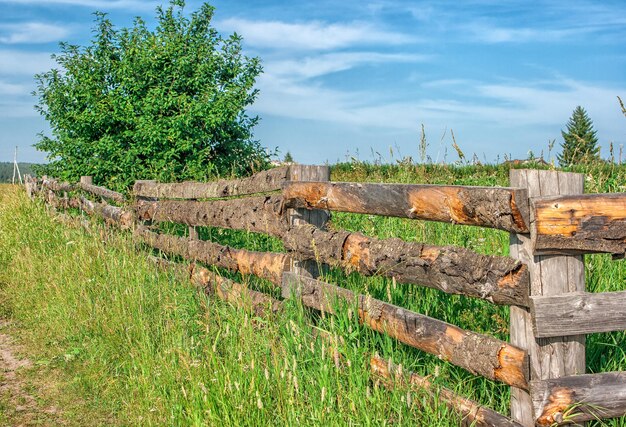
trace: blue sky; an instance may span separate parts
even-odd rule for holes
[[[420,125],[424,125],[432,161],[457,161],[450,133],[468,157],[476,154],[481,161],[493,162],[506,156],[525,159],[530,151],[547,156],[548,140],[557,139],[553,155],[562,141],[560,133],[577,104],[584,106],[593,121],[606,158],[610,141],[617,147],[626,143],[626,118],[621,113],[616,96],[626,97],[626,2],[621,1],[409,1],[381,0],[253,1],[222,0],[211,2],[216,8],[214,26],[225,35],[235,32],[243,36],[246,53],[263,59],[264,71],[257,84],[261,94],[249,112],[262,118],[254,134],[265,147],[291,153],[299,163],[341,162],[352,156],[365,160],[393,161],[408,155],[419,161]],[[59,40],[84,45],[90,41],[94,10],[108,12],[116,26],[129,26],[136,15],[152,22],[158,2],[133,0],[0,0],[0,161],[11,161],[17,144],[21,161],[44,161],[46,155],[31,148],[40,131],[49,132],[46,124],[33,109],[34,74],[54,67],[50,54],[58,51]],[[186,10],[195,10],[202,2],[188,0]]]

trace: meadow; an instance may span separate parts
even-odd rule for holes
[[[419,392],[400,387],[390,391],[369,376],[369,355],[377,353],[460,394],[505,414],[509,407],[509,386],[483,379],[359,325],[352,309],[337,316],[323,316],[289,300],[283,312],[266,320],[194,290],[183,271],[162,271],[146,259],[147,248],[137,244],[129,234],[110,229],[92,220],[88,226],[48,212],[42,202],[31,203],[20,188],[3,185],[0,189],[0,317],[10,321],[9,331],[22,345],[24,356],[34,361],[34,367],[23,373],[25,382],[43,405],[53,405],[61,410],[55,415],[70,425],[414,425],[451,426],[461,424],[457,416]],[[322,279],[463,327],[508,341],[508,308],[465,297],[449,295],[431,289],[331,270]],[[467,247],[482,254],[508,255],[509,236],[504,231],[370,215],[334,213],[329,227],[358,231],[377,238],[399,237],[406,240]],[[331,166],[332,181],[352,181],[507,186],[509,169],[505,166],[417,165],[407,162],[385,165],[354,161]],[[589,372],[626,370],[626,332],[588,335],[587,364]],[[626,261],[612,261],[609,255],[587,255],[586,260],[587,289],[591,292],[626,290]],[[586,174],[586,192],[626,192],[626,166],[599,164],[575,170]],[[280,240],[245,232],[200,227],[199,237],[254,250],[284,251]],[[14,425],[24,415],[10,409],[7,395],[0,395],[0,424]],[[267,282],[220,271],[224,275],[278,296],[280,292]],[[316,339],[316,331],[327,331],[335,343],[340,359],[332,358],[328,341]],[[597,423],[597,425],[626,426],[626,417]],[[167,231],[184,234],[185,227],[166,224]],[[46,425],[52,415],[39,414],[36,421]]]

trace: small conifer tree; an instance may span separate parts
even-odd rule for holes
[[[288,150],[284,158],[284,163],[293,163],[294,161],[294,160],[290,152]]]
[[[577,106],[574,111],[566,126],[567,131],[561,131],[564,141],[562,144],[562,152],[558,157],[559,163],[563,166],[569,166],[581,163],[589,163],[599,159],[600,148],[598,145],[598,140],[593,125],[592,121],[583,107]]]

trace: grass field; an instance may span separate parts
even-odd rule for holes
[[[35,363],[22,375],[31,392],[41,401],[61,408],[57,416],[70,425],[259,425],[459,425],[459,419],[440,405],[425,404],[425,397],[399,388],[391,392],[372,381],[369,374],[369,355],[376,352],[451,389],[505,414],[509,409],[509,392],[507,386],[477,377],[426,354],[359,326],[352,311],[336,317],[319,316],[290,300],[284,313],[271,320],[259,319],[218,300],[207,299],[192,288],[182,274],[157,271],[127,235],[94,225],[88,228],[64,223],[48,214],[41,203],[30,203],[19,189],[5,185],[0,190],[0,317],[11,321],[10,331],[22,345],[24,355]],[[391,279],[362,277],[331,270],[324,279],[480,333],[508,340],[508,309],[473,299],[450,295],[412,285],[394,284]],[[500,231],[393,218],[334,213],[331,226],[359,231],[379,238],[400,237],[406,240],[466,246],[480,253],[507,255],[509,234]],[[333,166],[332,179],[338,181],[441,183],[472,185],[507,185],[508,168],[487,166],[464,167],[399,165],[385,166],[355,162]],[[588,337],[587,362],[589,372],[626,370],[626,333],[593,334]],[[586,256],[587,289],[593,292],[626,290],[626,261],[611,261],[609,255]],[[282,250],[281,241],[251,233],[202,228],[200,237],[256,250]],[[585,171],[588,192],[626,192],[626,168],[605,166]],[[339,370],[329,355],[328,343],[312,337],[316,328],[336,336],[343,363]],[[23,416],[8,409],[9,396],[0,396],[0,424],[12,425]],[[250,287],[278,293],[265,282],[221,273],[248,282]],[[626,426],[625,419],[606,421],[602,425]],[[171,231],[183,232],[182,227],[170,226]]]

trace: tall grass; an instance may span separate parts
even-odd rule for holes
[[[416,424],[421,425],[458,425],[460,420],[440,405],[424,404],[425,396],[381,389],[369,376],[369,355],[376,352],[466,396],[503,413],[509,412],[509,387],[474,375],[359,325],[350,307],[335,317],[319,315],[289,300],[283,313],[270,320],[256,318],[225,303],[200,296],[181,275],[156,271],[128,236],[96,226],[86,229],[67,227],[51,219],[41,204],[31,204],[19,191],[5,187],[0,198],[0,296],[4,314],[19,323],[25,341],[43,367],[57,369],[76,379],[65,392],[88,396],[87,410],[108,418],[112,424],[149,425],[259,424],[356,425]],[[508,308],[413,285],[401,284],[386,278],[368,278],[331,269],[323,279],[471,330],[508,340]],[[375,216],[334,213],[330,226],[358,231],[378,238],[399,237],[408,240],[467,247],[481,253],[508,255],[508,234],[497,230]],[[508,168],[499,166],[381,165],[353,162],[332,167],[333,181],[406,182],[495,186],[508,184]],[[587,364],[591,373],[626,369],[626,333],[594,334],[588,337]],[[611,261],[608,255],[587,256],[586,267],[588,290],[596,292],[626,289],[626,262]],[[284,251],[280,241],[250,233],[200,227],[201,238],[255,250]],[[626,191],[626,168],[603,165],[584,170],[587,189],[592,192]],[[329,343],[314,337],[315,330],[324,330],[337,339],[341,359],[340,368],[330,356]],[[278,296],[278,291],[265,281],[221,273]],[[185,228],[169,224],[168,231],[184,235]],[[626,426],[626,417],[602,425]]]

